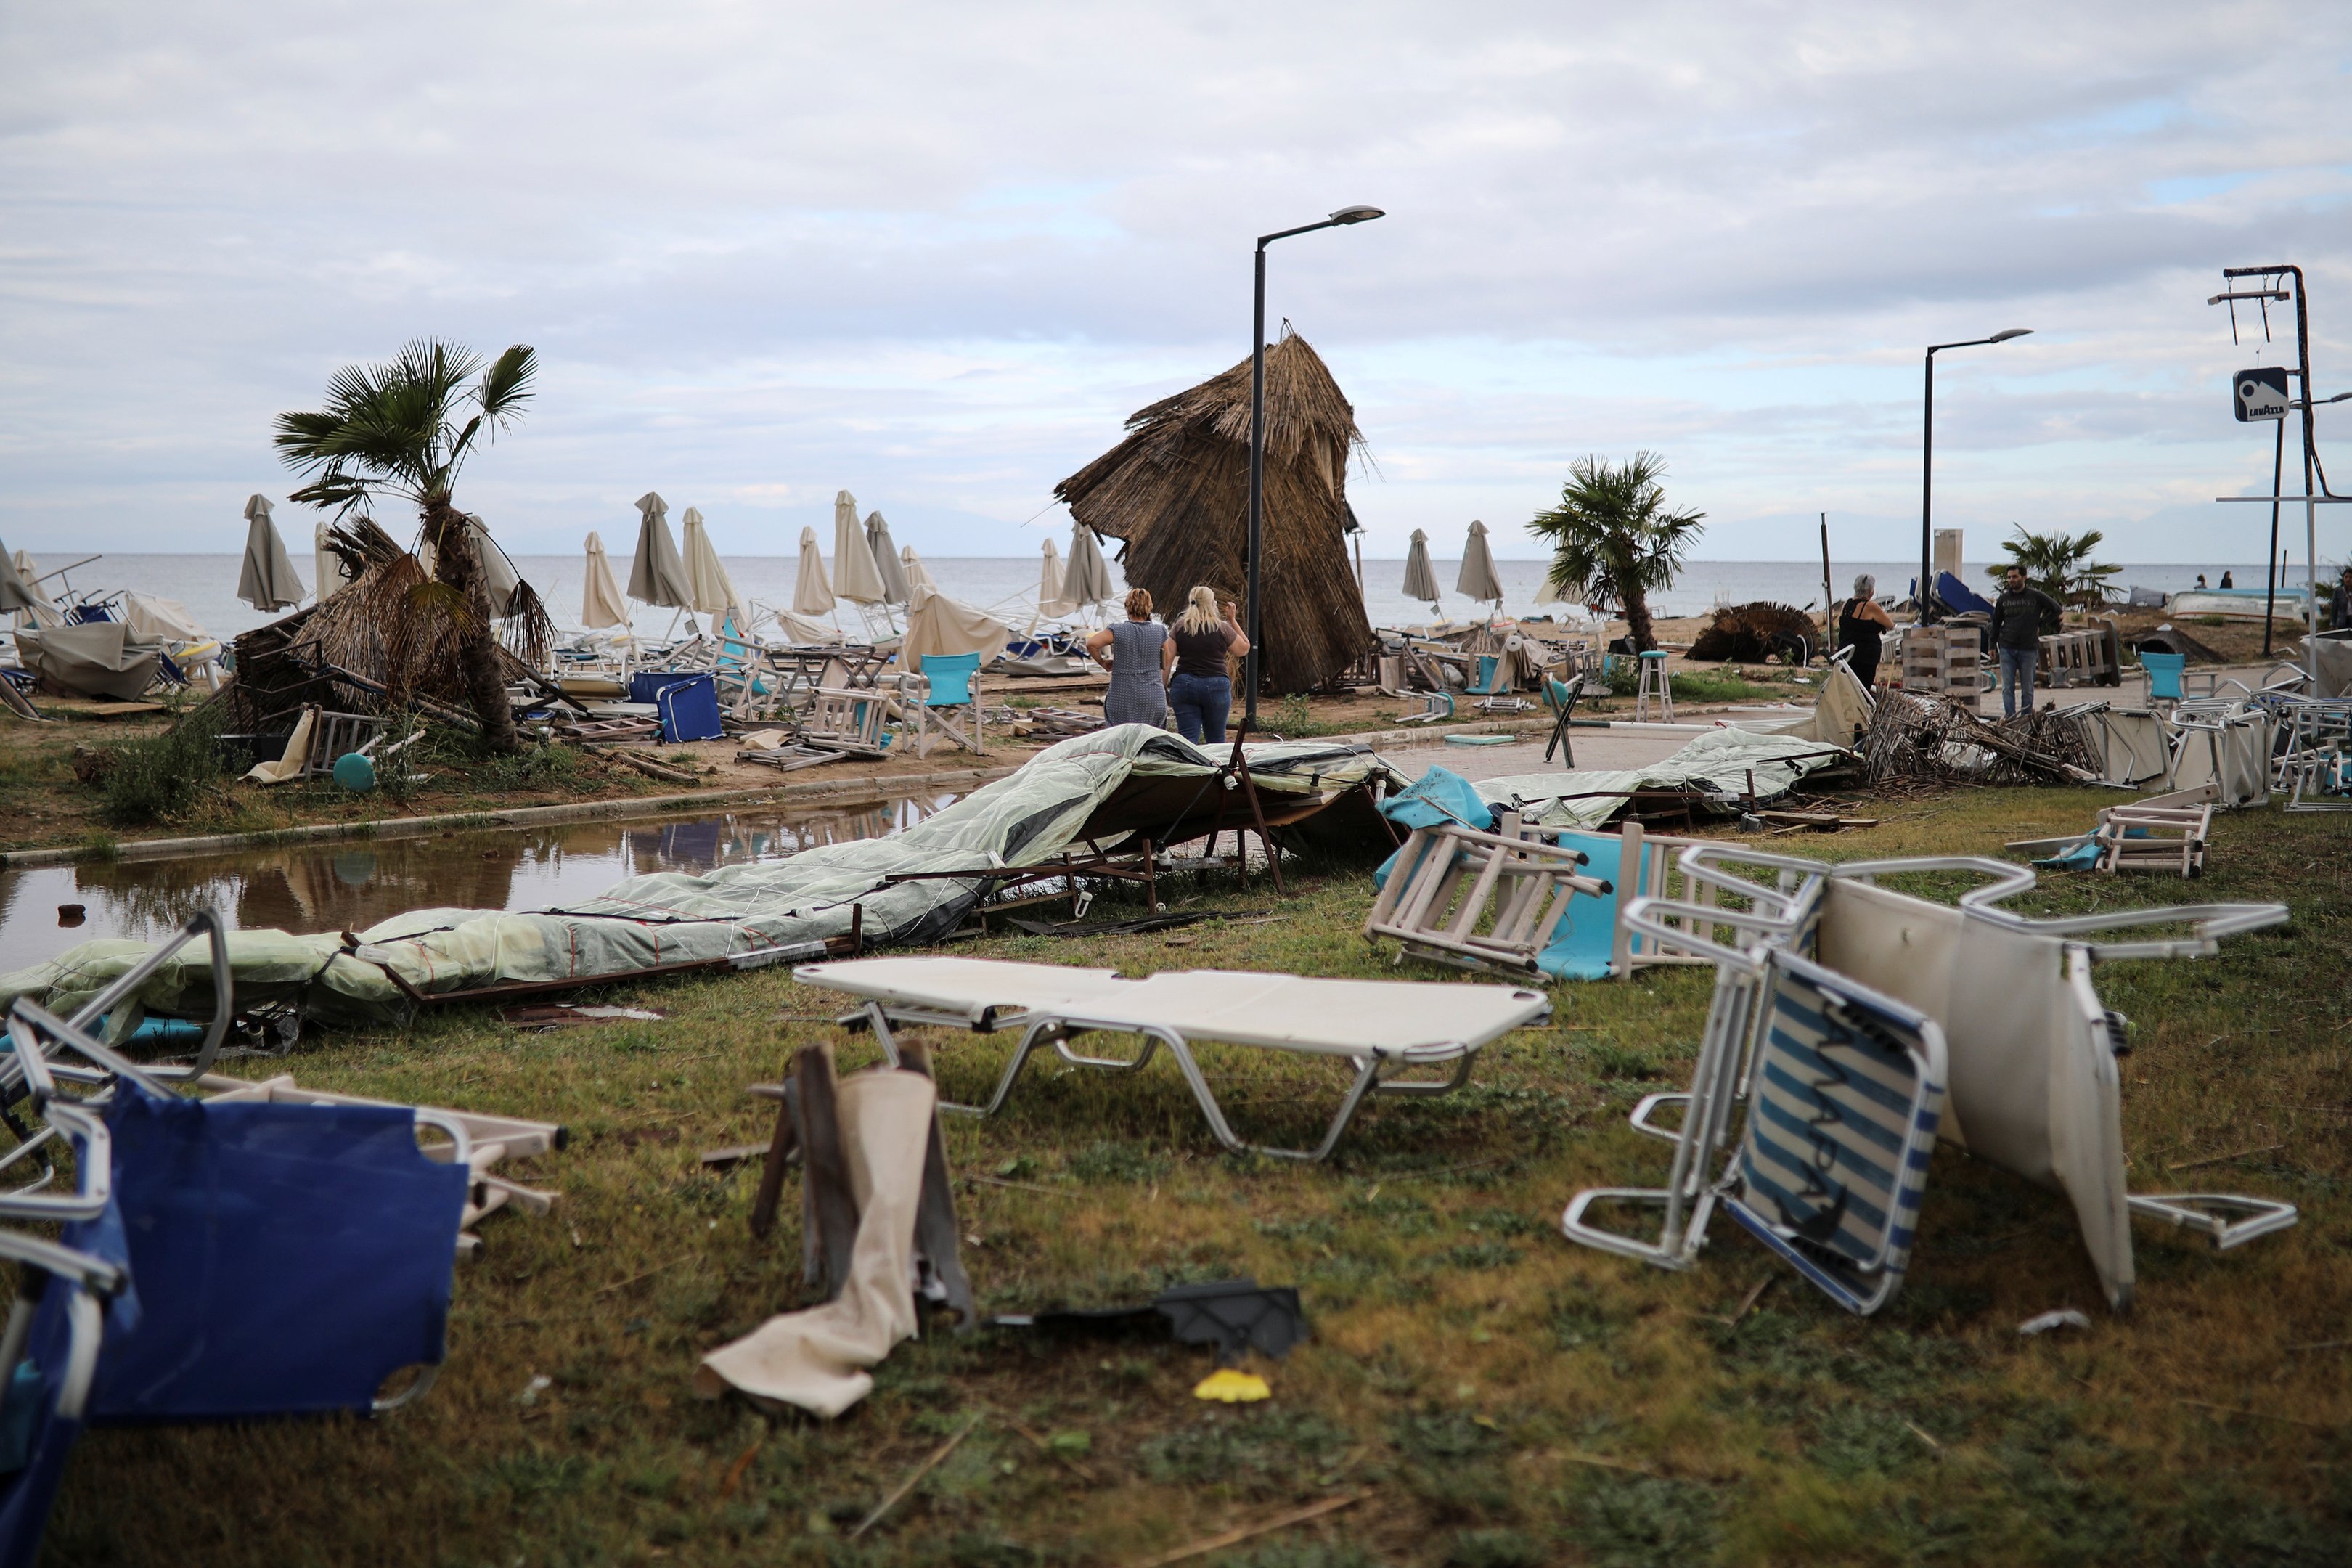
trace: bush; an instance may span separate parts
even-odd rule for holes
[[[199,708],[165,731],[121,742],[104,749],[99,770],[103,798],[101,816],[121,826],[159,823],[183,816],[217,790],[226,773],[218,745],[220,717],[210,706]]]

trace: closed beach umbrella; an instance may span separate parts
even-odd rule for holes
[[[1498,608],[1503,595],[1487,542],[1487,530],[1482,521],[1475,521],[1470,524],[1464,560],[1457,577],[1456,591],[1475,601],[1494,601]]]
[[[845,489],[837,492],[835,502],[835,535],[832,585],[835,597],[861,605],[878,605],[885,602],[886,592],[856,512],[855,498]]]
[[[1403,593],[1407,598],[1430,603],[1433,611],[1442,597],[1429,556],[1427,534],[1416,528],[1412,533],[1403,583]]]
[[[667,524],[667,503],[656,492],[649,492],[635,502],[641,513],[641,523],[627,595],[644,603],[682,609],[693,608],[682,562]]]
[[[1538,605],[1567,605],[1580,602],[1573,599],[1558,584],[1548,568],[1540,583],[1534,600]]]
[[[1066,597],[1062,564],[1056,542],[1050,537],[1041,542],[1041,574],[1038,593],[1038,610],[1042,616],[1059,616],[1069,615],[1077,607]]]
[[[268,612],[287,608],[299,602],[309,592],[300,582],[271,518],[272,504],[263,495],[251,495],[244,511],[249,521],[248,537],[241,569],[237,595],[257,609]]]
[[[627,628],[629,615],[598,531],[589,531],[585,542],[585,583],[581,617],[583,626],[590,629]]]
[[[934,592],[938,592],[938,585],[914,547],[910,545],[902,549],[900,555],[903,572],[909,587],[910,602],[913,589],[919,586]]]
[[[813,528],[804,527],[801,535],[797,575],[792,608],[796,614],[805,616],[825,616],[833,614],[835,598],[818,549],[816,535]]]
[[[511,614],[514,595],[523,582],[511,561],[491,538],[478,515],[467,514],[467,520],[481,572],[483,586],[495,616],[502,617]]]
[[[20,551],[12,561],[0,548],[0,612],[32,612],[39,603],[31,586],[31,579],[25,571],[30,564],[29,558]]]
[[[348,585],[348,579],[343,576],[340,559],[330,551],[328,544],[331,524],[323,518],[314,523],[314,572],[318,599],[322,603]]]
[[[683,514],[684,540],[684,574],[691,609],[719,616],[742,601],[709,540],[699,510],[689,506]]]
[[[1002,651],[1011,633],[1008,626],[976,607],[926,588],[918,588],[910,600],[905,636],[898,655],[903,668],[919,671],[925,656],[978,653],[984,664]]]
[[[899,605],[908,602],[910,586],[886,520],[877,510],[867,516],[865,526],[869,552],[883,584],[886,603]]]
[[[1063,591],[1066,600],[1081,609],[1109,600],[1116,592],[1103,552],[1093,531],[1082,522],[1075,524],[1069,558],[1064,574]]]

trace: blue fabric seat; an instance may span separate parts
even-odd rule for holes
[[[2144,651],[2138,657],[2148,679],[2150,700],[2179,701],[2185,700],[2182,679],[2187,662],[2187,655]]]
[[[724,735],[714,676],[705,672],[681,680],[674,679],[660,688],[654,698],[665,743],[675,744],[688,742],[715,740]]]

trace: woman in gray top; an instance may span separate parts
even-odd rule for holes
[[[1124,604],[1129,619],[1089,635],[1085,645],[1089,655],[1113,676],[1104,702],[1106,723],[1111,726],[1130,723],[1162,724],[1167,711],[1166,681],[1177,652],[1166,626],[1151,619],[1152,599],[1148,591],[1138,587],[1128,594]]]

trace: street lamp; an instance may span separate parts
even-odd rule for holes
[[[1265,250],[1274,241],[1328,227],[1350,226],[1384,216],[1383,209],[1358,204],[1332,212],[1325,220],[1259,237],[1255,246],[1252,363],[1248,509],[1246,540],[1246,604],[1244,634],[1251,645],[1244,662],[1245,708],[1240,733],[1246,735],[1256,728],[1261,650],[1260,626],[1265,398]]]
[[[2006,329],[1983,339],[1929,345],[1926,352],[1922,497],[1922,563],[1916,599],[1918,624],[1927,625],[1932,618],[1929,607],[1932,590],[1932,557],[1931,503],[1934,355],[1941,350],[1999,343],[2032,333],[2032,329]]]

